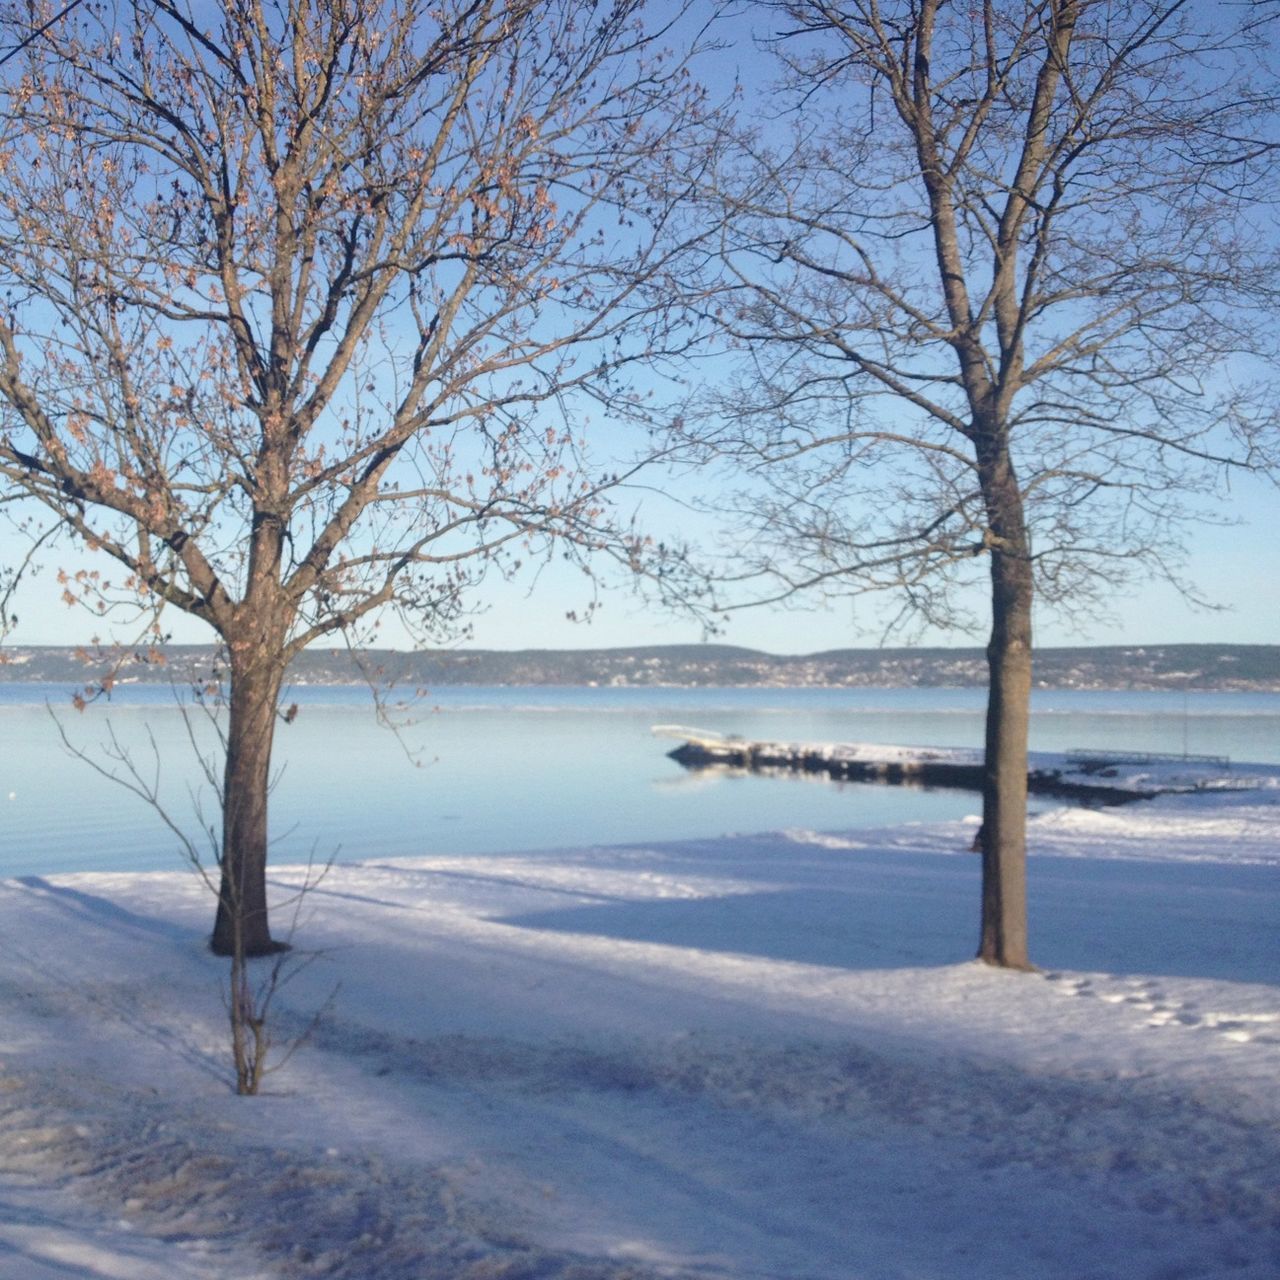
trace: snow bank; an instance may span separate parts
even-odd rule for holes
[[[1040,974],[1002,974],[971,962],[979,886],[969,824],[906,826],[886,831],[789,833],[512,856],[411,859],[339,866],[310,898],[298,940],[323,954],[288,990],[279,1032],[293,1034],[339,988],[314,1038],[254,1101],[230,1096],[219,988],[222,967],[202,947],[211,904],[185,874],[64,876],[0,882],[0,1278],[105,1277],[244,1280],[318,1276],[364,1280],[648,1280],[833,1280],[922,1277],[1272,1277],[1280,1272],[1280,808],[1263,793],[1172,796],[1114,811],[1051,810],[1032,821],[1032,932]],[[285,897],[298,875],[283,869],[273,887]]]

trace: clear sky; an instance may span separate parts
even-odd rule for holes
[[[1037,623],[1037,640],[1041,645],[1172,643],[1181,642],[1280,643],[1280,537],[1280,490],[1263,480],[1239,478],[1220,514],[1237,524],[1191,530],[1188,575],[1222,610],[1197,610],[1167,585],[1153,583],[1114,600],[1110,617],[1041,614]],[[602,595],[602,605],[591,624],[570,622],[566,614],[581,611],[591,594],[578,571],[555,566],[512,582],[489,581],[475,594],[472,645],[486,648],[602,647],[695,642],[704,637],[696,621],[661,612],[620,587]],[[884,636],[885,605],[868,598],[821,609],[796,604],[740,611],[725,619],[721,641],[777,652],[810,652],[824,649],[907,643],[970,645],[984,643],[984,634],[923,632]],[[12,644],[80,644],[107,631],[100,620],[63,604],[56,578],[59,568],[72,572],[86,562],[66,546],[42,556],[44,571],[26,584],[15,604],[21,622],[9,639]],[[748,83],[760,83],[767,75],[761,55],[742,39],[716,54],[715,75],[727,85],[738,75]],[[176,640],[201,643],[213,638],[201,625],[172,613],[167,620]],[[21,541],[0,523],[0,564],[13,564],[21,553]],[[388,626],[385,642],[398,643],[402,636]],[[659,516],[660,536],[669,526],[669,512]],[[703,522],[689,522],[689,528],[711,532]],[[976,610],[986,617],[981,599]]]
[[[1236,481],[1229,511],[1243,523],[1227,527],[1202,526],[1192,531],[1189,575],[1222,607],[1217,613],[1194,608],[1167,585],[1153,583],[1113,601],[1113,619],[1041,614],[1037,628],[1038,644],[1140,644],[1185,642],[1280,643],[1280,491],[1260,479]],[[568,611],[582,611],[591,594],[579,570],[553,565],[536,576],[484,583],[472,601],[477,607],[470,646],[501,649],[603,647],[696,642],[704,638],[697,622],[665,613],[640,600],[621,583],[601,596],[602,606],[590,624],[567,620]],[[721,641],[780,653],[874,646],[882,641],[882,609],[892,601],[867,598],[819,610],[797,604],[738,611],[725,619]],[[16,606],[21,621],[9,642],[35,644],[80,644],[106,632],[101,621],[62,603],[55,572],[87,563],[65,548],[42,556],[44,570],[24,586]],[[928,632],[918,636],[889,636],[884,642],[971,645],[986,641],[982,634]],[[166,618],[176,640],[202,643],[213,638],[202,626],[174,613]],[[9,531],[1,531],[0,551],[10,562],[19,544]],[[385,642],[398,644],[400,635],[389,626]]]
[[[1154,582],[1113,602],[1113,619],[1044,613],[1037,619],[1037,643],[1044,645],[1173,643],[1177,642],[1280,643],[1280,495],[1273,486],[1257,482],[1239,485],[1242,524],[1231,528],[1203,527],[1193,532],[1189,575],[1223,609],[1215,611],[1194,608],[1169,585]],[[565,621],[564,612],[579,605],[584,594],[575,574],[544,575],[532,593],[514,583],[488,589],[489,611],[475,620],[475,645],[494,648],[623,646],[636,644],[693,642],[702,638],[697,624],[653,611],[622,589],[608,593],[594,622],[584,625]],[[721,641],[781,653],[905,643],[968,645],[985,643],[985,634],[927,632],[918,636],[884,638],[882,612],[893,601],[868,598],[820,610],[798,604],[738,611],[725,619]]]

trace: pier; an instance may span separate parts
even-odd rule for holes
[[[654,726],[655,734],[683,739],[668,755],[687,769],[735,768],[761,773],[794,773],[822,775],[836,781],[926,787],[942,787],[979,791],[983,789],[984,769],[981,752],[943,749],[795,744],[754,741],[668,725]],[[1051,757],[1052,763],[1037,761],[1028,771],[1028,792],[1073,799],[1085,804],[1116,805],[1153,797],[1167,790],[1184,788],[1159,785],[1111,785],[1103,753],[1091,753],[1087,764],[1070,765],[1068,757]]]

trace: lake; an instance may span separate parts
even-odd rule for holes
[[[453,687],[435,690],[397,734],[379,725],[364,688],[311,688],[290,691],[301,713],[276,733],[280,775],[272,800],[273,857],[279,861],[336,854],[340,860],[450,853],[461,854],[660,840],[793,828],[832,830],[957,818],[980,811],[976,793],[843,784],[812,778],[689,773],[665,757],[674,742],[652,736],[651,725],[669,722],[761,739],[976,747],[982,741],[983,689],[744,689]],[[176,839],[147,805],[66,752],[49,710],[51,706],[75,744],[99,760],[110,731],[158,785],[173,816],[194,829],[192,794],[200,773],[172,693],[165,687],[130,686],[80,715],[62,686],[0,683],[0,876],[62,871],[163,869],[180,865]],[[1238,761],[1280,763],[1280,694],[1041,691],[1033,699],[1032,749],[1097,748],[1221,754]]]

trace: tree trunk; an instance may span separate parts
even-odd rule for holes
[[[982,842],[983,873],[980,959],[994,965],[1029,970],[1026,898],[1026,838],[1027,760],[1032,651],[1031,622],[1033,579],[1021,496],[1007,451],[1001,446],[990,463],[979,468],[991,531],[992,630],[988,647],[989,683],[986,726]]]
[[[268,800],[272,746],[282,674],[270,657],[260,652],[243,655],[232,644],[230,666],[230,711],[224,781],[221,875],[218,907],[210,947],[218,955],[233,955],[239,942],[241,956],[265,955],[285,948],[270,937],[266,892],[266,873],[268,842]]]

